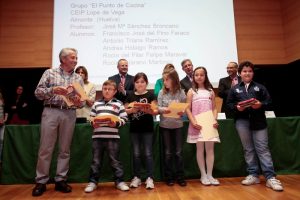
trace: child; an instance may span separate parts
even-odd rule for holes
[[[180,115],[178,118],[172,118],[164,117],[163,113],[164,114],[171,113],[168,107],[170,103],[174,101],[179,102],[186,102],[186,96],[184,92],[181,88],[179,79],[178,74],[175,69],[163,73],[163,81],[164,85],[158,96],[158,105],[159,113],[162,114],[160,118],[160,134],[161,132],[164,148],[164,170],[166,182],[167,186],[173,186],[175,179],[180,186],[186,186],[187,184],[184,178],[183,152],[183,135],[181,131],[183,126],[183,122]],[[173,172],[173,157],[175,157],[175,175]]]
[[[91,165],[90,172],[89,182],[84,191],[88,193],[95,190],[100,177],[100,171],[103,164],[103,152],[106,150],[110,159],[111,166],[114,171],[115,182],[116,188],[120,190],[125,191],[129,190],[129,188],[123,180],[123,168],[119,159],[119,154],[120,150],[119,147],[120,137],[118,133],[118,128],[123,125],[124,125],[127,119],[127,115],[124,107],[121,101],[114,98],[114,96],[117,91],[117,86],[115,82],[111,80],[108,80],[103,83],[102,89],[103,99],[96,101],[92,107],[91,114],[91,120],[94,130],[92,138],[93,160]],[[112,115],[118,117],[119,121],[116,122],[112,120],[106,125],[99,125],[94,121],[96,116],[104,116],[107,115]]]
[[[247,170],[249,174],[242,182],[243,185],[251,185],[260,183],[259,174],[260,174],[259,167],[263,171],[266,181],[266,186],[271,188],[276,191],[282,191],[283,187],[280,181],[274,177],[277,175],[275,173],[272,159],[270,151],[268,147],[268,138],[267,123],[265,115],[265,111],[271,103],[271,98],[266,88],[262,85],[253,81],[254,71],[254,67],[252,63],[248,61],[240,63],[238,70],[242,80],[239,84],[235,85],[229,92],[227,100],[227,104],[230,109],[235,112],[235,126],[241,140],[244,151],[244,155],[247,166]],[[257,100],[251,106],[240,106],[238,103],[253,98]]]
[[[206,139],[202,137],[201,130],[201,122],[196,122],[195,116],[201,113],[212,110],[216,120],[217,116],[217,112],[215,104],[215,95],[211,84],[208,78],[206,69],[203,67],[198,67],[194,70],[193,77],[193,87],[188,91],[187,96],[187,102],[189,105],[186,111],[190,122],[188,132],[187,143],[196,143],[197,153],[197,160],[198,166],[200,170],[201,176],[200,182],[204,185],[218,185],[220,184],[218,180],[213,178],[212,173],[214,162],[214,142],[220,142],[219,137],[215,137],[210,139]],[[218,126],[217,121],[212,127],[217,128]],[[204,154],[204,149],[206,153],[206,160]],[[207,171],[206,172],[205,165],[206,164]]]
[[[128,94],[127,100],[125,105],[127,114],[129,114],[130,118],[130,128],[131,138],[133,149],[133,163],[134,177],[131,182],[130,187],[137,188],[141,183],[141,176],[140,172],[141,164],[141,156],[142,146],[144,149],[144,153],[146,163],[147,177],[145,184],[147,189],[154,189],[153,176],[153,158],[152,153],[154,120],[152,115],[154,115],[158,113],[157,109],[153,110],[150,108],[146,108],[128,107],[129,103],[134,102],[152,104],[156,104],[155,97],[153,93],[146,90],[148,83],[148,79],[145,73],[137,73],[134,78],[134,82],[135,92]]]

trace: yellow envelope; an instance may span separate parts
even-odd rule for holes
[[[183,103],[173,102],[169,104],[168,108],[169,108],[171,112],[167,114],[163,114],[164,117],[173,118],[177,118],[178,120],[181,116],[177,114],[180,112],[185,112],[186,107],[187,109],[188,103]]]

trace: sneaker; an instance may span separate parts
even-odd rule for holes
[[[200,181],[203,185],[207,186],[211,185],[211,183],[207,177],[208,176],[203,176],[205,177],[201,177]]]
[[[280,181],[274,177],[271,178],[266,181],[266,186],[276,191],[283,191],[283,187]]]
[[[146,189],[154,189],[154,185],[153,180],[151,177],[148,177],[145,182],[146,186]]]
[[[208,179],[211,184],[212,185],[216,186],[220,185],[220,182],[216,179],[212,177],[208,177]]]
[[[117,184],[116,188],[122,191],[128,191],[129,189],[129,188],[125,182],[121,182]]]
[[[243,179],[241,183],[244,185],[248,185],[259,184],[260,183],[260,179],[259,178],[252,175],[248,175],[244,180]]]
[[[136,188],[140,186],[141,184],[141,179],[135,176],[131,181],[130,186],[131,187]]]
[[[85,187],[84,191],[87,193],[93,192],[97,187],[97,184],[93,183],[94,182],[89,182],[87,186]]]

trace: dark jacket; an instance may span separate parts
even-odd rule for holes
[[[267,123],[265,115],[265,110],[269,110],[271,103],[271,98],[266,88],[262,85],[256,82],[253,81],[249,84],[248,88],[248,92],[246,92],[244,81],[236,85],[230,89],[227,100],[227,105],[229,109],[233,111],[235,115],[234,118],[235,120],[240,119],[248,119],[250,123],[250,129],[253,130],[259,130],[263,129],[267,127]],[[244,111],[238,111],[236,106],[238,102],[250,99],[251,98],[255,98],[261,102],[262,104],[261,108],[257,109],[254,109],[251,107],[246,108]]]
[[[122,93],[118,91],[115,96],[115,98],[116,98],[124,103],[126,99],[126,97],[128,93],[129,92],[134,90],[134,77],[128,74],[127,73],[125,81],[125,85],[126,95],[125,95]],[[116,82],[118,88],[119,83],[120,85],[121,79],[119,74],[117,74],[108,78],[110,79],[108,80],[112,80]]]

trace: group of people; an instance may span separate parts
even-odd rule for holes
[[[60,66],[46,70],[36,88],[35,93],[37,98],[44,101],[44,108],[41,123],[41,135],[36,172],[36,184],[32,192],[32,196],[41,196],[46,190],[46,184],[49,179],[49,171],[52,155],[57,137],[59,142],[59,149],[55,181],[55,190],[67,193],[73,190],[67,182],[67,174],[69,169],[70,147],[76,119],[76,110],[86,107],[93,130],[92,139],[92,155],[93,155],[88,183],[84,190],[88,193],[94,191],[97,187],[103,165],[103,153],[107,153],[114,175],[116,188],[123,191],[138,187],[142,184],[142,158],[144,158],[146,171],[145,188],[154,189],[152,148],[154,133],[154,115],[160,114],[159,131],[163,141],[164,171],[165,183],[170,186],[177,184],[183,187],[187,185],[184,174],[183,153],[183,146],[185,139],[182,132],[183,122],[182,115],[186,115],[190,121],[186,142],[196,144],[197,151],[196,156],[201,177],[200,182],[204,185],[217,185],[221,183],[212,176],[214,161],[214,143],[221,141],[218,136],[207,139],[201,133],[202,125],[195,116],[204,112],[212,112],[215,120],[211,126],[216,129],[218,128],[215,94],[208,77],[208,73],[205,67],[197,67],[193,70],[193,65],[190,59],[184,60],[181,65],[187,76],[181,81],[173,64],[167,64],[163,70],[161,79],[156,82],[155,93],[147,90],[148,80],[147,75],[141,71],[134,76],[128,75],[128,60],[120,59],[117,66],[119,73],[109,78],[102,85],[102,92],[103,98],[95,100],[95,91],[92,86],[88,86],[87,71],[85,67],[79,67],[75,70],[77,63],[77,50],[72,48],[63,48],[59,54]],[[242,185],[250,185],[259,183],[260,167],[266,179],[266,186],[280,192],[284,189],[275,174],[271,156],[268,146],[267,125],[264,111],[271,102],[270,95],[264,86],[253,81],[254,67],[251,62],[247,61],[238,64],[231,62],[227,68],[229,75],[226,81],[221,81],[219,93],[228,99],[222,103],[234,113],[235,125],[243,146],[245,159],[249,175],[242,181]],[[128,186],[123,179],[124,171],[119,157],[120,149],[120,141],[119,128],[130,120],[130,134],[133,151],[133,178]],[[72,106],[68,106],[62,97],[68,94],[66,87],[74,82],[78,82],[83,88],[90,88],[87,93],[90,99],[85,102],[75,97]],[[189,104],[185,111],[179,112],[177,118],[171,118],[166,115],[171,112],[169,105],[173,102]],[[111,120],[103,124],[97,123],[95,119],[99,116],[107,115],[118,117],[117,121]],[[239,102],[255,97],[255,103],[248,107],[241,107]],[[149,104],[154,106],[134,106],[132,102]],[[229,80],[231,84],[228,91],[224,91]],[[232,65],[237,71],[231,77]]]

